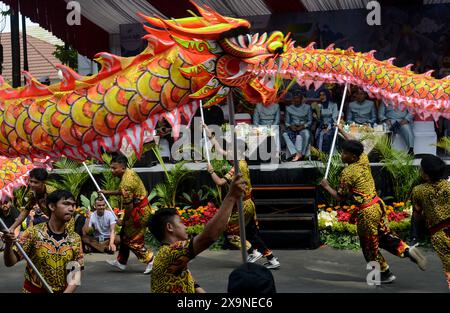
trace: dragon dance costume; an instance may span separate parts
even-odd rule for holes
[[[362,154],[357,162],[351,164],[342,171],[338,192],[339,196],[350,199],[357,207],[355,214],[357,226],[357,231],[364,256],[367,262],[374,261],[378,262],[382,272],[386,272],[389,268],[388,264],[379,250],[380,247],[399,257],[406,257],[405,252],[409,247],[407,244],[391,232],[387,224],[383,201],[377,195],[373,178],[371,172],[369,161],[367,155]]]
[[[243,208],[245,220],[247,241],[246,244],[246,249],[249,251],[256,249],[266,257],[271,256],[272,252],[266,245],[260,237],[259,234],[258,223],[256,217],[256,207],[252,197],[252,188],[250,178],[250,173],[246,160],[239,160],[239,166],[240,172],[246,183],[246,188],[244,193]],[[241,250],[241,247],[239,225],[239,215],[237,207],[235,207],[232,212],[225,232],[228,240],[231,245]],[[230,184],[234,176],[234,166],[224,177]]]
[[[431,238],[432,245],[442,262],[448,285],[450,289],[450,182],[449,182],[444,179],[434,183],[425,183],[415,187],[412,193],[412,200],[415,206],[415,210],[419,207],[422,211],[428,225]]]
[[[121,179],[119,187],[122,198],[122,204],[125,211],[122,227],[120,234],[120,246],[117,261],[121,264],[126,265],[129,257],[130,250],[136,255],[139,261],[146,264],[150,262],[153,257],[153,253],[145,248],[145,236],[147,224],[151,215],[151,210],[148,203],[147,192],[143,183],[136,172],[130,169],[126,169]]]
[[[84,265],[84,260],[80,236],[66,225],[65,234],[53,234],[49,228],[47,223],[41,223],[41,224],[28,228],[19,239],[19,242],[38,270],[55,293],[61,293],[66,289],[68,284],[67,279],[68,274],[69,262],[77,262],[79,267],[82,269]],[[25,280],[23,290],[26,293],[47,293],[38,277],[28,263],[25,272]],[[14,252],[19,261],[23,259],[22,254],[14,247]]]

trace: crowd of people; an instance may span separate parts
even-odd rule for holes
[[[141,180],[134,170],[127,168],[127,158],[121,154],[116,154],[110,164],[113,175],[121,179],[119,190],[100,190],[103,195],[120,195],[125,213],[122,219],[106,208],[104,197],[99,197],[94,200],[94,209],[85,220],[81,231],[76,229],[74,218],[75,214],[76,200],[69,191],[51,189],[46,183],[48,174],[45,169],[38,168],[30,171],[30,191],[26,198],[27,204],[20,212],[13,207],[11,199],[4,199],[0,216],[8,228],[2,230],[1,239],[5,244],[2,249],[4,262],[7,267],[13,266],[25,257],[15,245],[18,242],[54,293],[73,293],[79,284],[81,276],[69,276],[67,270],[74,261],[77,265],[76,270],[81,271],[84,267],[84,251],[114,254],[118,247],[117,259],[106,262],[117,269],[124,272],[131,250],[146,267],[143,274],[152,274],[152,292],[205,292],[196,282],[187,268],[188,262],[215,242],[229,228],[235,229],[231,232],[236,235],[237,203],[242,195],[251,191],[248,174],[227,175],[230,186],[228,194],[224,198],[220,210],[206,226],[203,232],[193,238],[189,238],[184,224],[174,208],[160,209],[153,216],[147,197],[148,193]],[[236,269],[240,272],[253,271],[255,276],[261,275],[264,289],[268,292],[275,292],[274,280],[267,268],[279,268],[279,262],[267,248],[264,255],[268,260],[268,267],[254,264]],[[41,293],[46,292],[45,286],[31,265],[27,264],[23,289],[24,293]],[[235,276],[230,276],[230,292],[256,291],[255,287],[249,284],[244,274],[237,282]],[[46,218],[28,227],[24,232],[20,233],[20,224],[34,212],[41,208]],[[152,251],[146,248],[144,238],[148,227],[161,246],[155,257]],[[252,242],[262,242],[257,235],[254,205],[249,197],[247,204],[252,207],[251,218],[253,230],[256,234],[248,238]],[[119,236],[114,233],[116,224],[121,225]],[[249,256],[249,263],[255,262],[262,254],[253,259]],[[257,252],[256,245],[252,251]]]
[[[331,88],[322,87],[316,91],[308,91],[300,89],[290,92],[278,103],[274,103],[269,106],[258,104],[253,114],[253,124],[258,125],[279,125],[282,136],[287,152],[289,161],[299,161],[309,155],[310,144],[314,146],[321,151],[329,153],[338,117],[340,100],[342,96],[336,86],[327,86]],[[414,155],[414,138],[413,127],[414,115],[407,109],[403,110],[397,109],[390,105],[369,99],[367,94],[361,89],[351,90],[350,99],[345,104],[341,121],[347,124],[365,125],[372,128],[378,125],[385,125],[381,128],[391,134],[399,134],[404,141],[409,154]]]
[[[93,205],[94,210],[85,217],[75,212],[76,200],[69,191],[56,189],[47,184],[48,172],[40,167],[29,172],[29,191],[25,198],[26,204],[20,211],[14,207],[12,199],[3,199],[0,216],[8,228],[2,231],[4,265],[12,266],[24,258],[16,243],[20,244],[54,292],[75,292],[78,281],[67,277],[68,264],[76,263],[80,271],[84,265],[84,252],[117,254],[116,258],[106,262],[119,271],[125,271],[131,251],[145,267],[144,274],[151,274],[151,290],[156,293],[167,292],[201,293],[205,291],[193,277],[188,268],[189,261],[209,247],[224,233],[227,242],[238,249],[246,249],[248,256],[246,263],[230,275],[229,292],[236,292],[258,287],[260,292],[272,292],[276,290],[269,270],[281,268],[280,261],[260,237],[248,166],[242,151],[238,151],[238,165],[231,161],[231,170],[221,178],[209,162],[207,168],[213,182],[218,186],[229,185],[229,192],[223,199],[220,209],[200,234],[192,238],[188,236],[185,226],[175,208],[162,208],[153,213],[149,203],[147,189],[135,171],[127,167],[128,159],[119,152],[113,156],[110,166],[112,174],[120,179],[119,190],[99,190],[101,196],[95,199]],[[384,203],[377,194],[368,158],[361,143],[351,138],[337,125],[339,90],[334,86],[326,85],[317,90],[295,89],[278,102],[267,106],[258,103],[253,113],[253,124],[267,126],[278,125],[291,161],[300,161],[308,155],[311,145],[329,153],[336,126],[343,137],[341,159],[348,165],[342,172],[339,186],[335,191],[325,179],[320,185],[338,201],[349,201],[357,207],[357,231],[365,260],[379,262],[381,271],[380,283],[390,283],[396,279],[379,248],[383,248],[398,257],[411,259],[422,270],[426,269],[426,259],[416,246],[410,246],[390,231],[385,221]],[[443,263],[445,275],[450,287],[450,210],[449,206],[450,182],[445,179],[446,164],[439,157],[428,155],[421,160],[422,184],[414,188],[411,196],[414,206],[413,228],[422,218],[427,222],[433,247]],[[371,100],[362,89],[353,89],[344,111],[344,122],[372,127],[383,124],[388,131],[402,135],[410,154],[414,154],[413,115],[407,109],[402,111],[384,103]],[[207,125],[225,122],[220,108],[206,110],[203,128],[215,151],[229,160],[233,159],[233,148],[223,149]],[[24,292],[39,293],[47,290],[34,269],[28,264],[25,271]],[[124,214],[121,218],[107,208],[106,196],[120,196]],[[162,119],[158,124],[157,134],[173,143],[170,124]],[[145,246],[145,236],[148,228],[161,245],[156,254]],[[242,198],[246,239],[244,248],[240,236],[238,201]],[[259,273],[264,283],[251,283],[239,275],[249,276],[249,270]],[[262,267],[254,263],[264,257],[266,261]]]
[[[341,87],[331,84],[326,84],[316,90],[312,87],[309,89],[297,87],[287,92],[278,102],[268,105],[258,104],[251,110],[242,105],[243,100],[239,101],[240,105],[237,105],[237,114],[249,114],[246,123],[278,130],[279,136],[275,135],[275,145],[278,154],[276,159],[293,162],[310,159],[312,147],[329,154],[337,125],[338,115],[343,91]],[[366,92],[359,88],[351,88],[347,95],[341,119],[341,125],[362,125],[390,136],[392,143],[395,135],[399,135],[407,153],[414,156],[415,137],[414,130],[414,122],[422,120],[407,108],[403,110],[392,105],[375,99],[371,99]],[[222,126],[227,122],[227,105],[204,109],[204,124]],[[167,155],[163,155],[165,161],[175,162],[170,152],[176,140],[172,137],[170,125],[163,117],[158,124],[156,135],[160,138],[167,140]],[[442,118],[434,126],[437,138],[450,136],[450,121]],[[195,142],[194,131],[195,125],[191,122],[191,145],[201,151],[202,142]],[[194,117],[200,117],[200,108]],[[153,156],[153,161],[157,160]]]
[[[120,195],[126,213],[120,218],[106,208],[104,199],[99,197],[94,202],[95,211],[85,220],[80,232],[76,225],[75,216],[76,198],[67,190],[53,190],[46,185],[47,173],[44,169],[35,169],[30,172],[30,192],[27,198],[27,204],[20,213],[13,207],[11,199],[5,199],[0,216],[10,229],[2,229],[2,239],[5,243],[3,257],[6,267],[13,266],[25,257],[16,246],[17,241],[54,292],[75,292],[81,276],[66,275],[73,263],[78,271],[83,270],[84,264],[83,246],[93,251],[113,254],[118,249],[117,259],[106,262],[117,269],[124,272],[131,250],[145,266],[144,274],[151,274],[151,291],[158,293],[167,292],[200,293],[205,291],[193,277],[188,268],[189,261],[209,247],[223,234],[238,247],[242,249],[237,204],[242,197],[247,239],[248,264],[242,266],[230,275],[229,292],[245,291],[272,292],[276,290],[267,271],[280,268],[280,262],[259,236],[256,208],[251,196],[251,185],[248,168],[242,154],[239,154],[239,174],[235,174],[234,167],[223,177],[218,176],[212,167],[208,166],[212,181],[218,185],[229,184],[229,190],[216,214],[205,226],[204,230],[195,237],[189,237],[181,218],[174,208],[161,208],[153,214],[149,205],[146,188],[134,170],[127,167],[127,158],[119,153],[113,157],[110,165],[113,175],[120,178],[119,190],[100,190],[103,195]],[[379,262],[381,271],[380,283],[390,283],[396,279],[379,248],[383,248],[398,257],[411,259],[422,270],[426,270],[427,260],[416,246],[410,246],[390,231],[385,222],[384,203],[377,195],[368,159],[360,142],[346,138],[342,145],[342,161],[348,165],[341,174],[339,189],[333,189],[325,179],[321,183],[322,187],[339,201],[347,200],[357,206],[357,229],[365,261]],[[421,171],[423,184],[416,186],[412,193],[415,220],[425,219],[430,233],[433,247],[443,263],[444,271],[450,288],[450,212],[449,205],[450,183],[444,176],[447,164],[439,157],[428,155],[421,159]],[[46,291],[36,271],[28,263],[22,292],[41,293]],[[19,235],[20,225],[32,212],[41,209],[46,218],[30,227]],[[161,245],[156,255],[145,246],[145,234],[148,228]],[[211,131],[204,125],[210,140],[220,149]],[[250,265],[262,257],[268,259],[264,265]],[[248,277],[261,277],[261,281],[250,283]],[[115,224],[122,225],[119,235],[115,234]],[[220,150],[224,154],[234,154],[230,151]],[[255,271],[256,275],[249,275],[249,271]]]

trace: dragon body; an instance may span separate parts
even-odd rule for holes
[[[27,72],[27,85],[15,90],[0,79],[0,155],[11,157],[43,158],[48,156],[53,159],[63,155],[73,159],[83,160],[89,157],[100,158],[102,150],[111,151],[120,149],[123,144],[130,144],[139,156],[146,134],[152,134],[159,118],[164,117],[171,123],[177,133],[181,121],[189,122],[201,99],[206,106],[218,104],[234,89],[238,89],[249,102],[268,104],[277,100],[284,94],[280,83],[283,79],[294,80],[299,84],[319,86],[323,83],[347,83],[360,86],[372,96],[382,99],[391,105],[409,108],[423,116],[432,115],[436,120],[439,116],[450,117],[450,78],[434,79],[429,72],[421,75],[410,72],[410,67],[398,68],[392,64],[392,60],[381,61],[374,59],[373,52],[363,53],[332,48],[315,49],[313,43],[307,47],[296,47],[288,35],[278,32],[259,34],[249,34],[250,23],[246,20],[225,17],[210,9],[196,6],[201,15],[173,20],[166,20],[142,16],[151,26],[144,26],[148,33],[144,38],[148,41],[148,47],[139,56],[124,58],[107,53],[98,53],[97,60],[103,66],[96,76],[82,77],[68,67],[60,66],[64,78],[60,83],[49,86],[42,85]]]
[[[28,176],[29,171],[36,167],[33,163],[26,159],[22,160],[20,158],[10,159],[6,157],[0,157],[0,201],[3,202],[6,198],[14,198],[13,191],[17,188],[28,185]]]

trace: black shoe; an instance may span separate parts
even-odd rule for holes
[[[389,269],[384,272],[381,272],[380,279],[380,283],[383,284],[388,284],[393,282],[396,278]]]
[[[419,242],[417,238],[415,237],[413,237],[410,242],[409,245],[410,247],[419,246]]]
[[[415,155],[414,152],[413,148],[410,148],[408,151],[408,153],[409,155],[414,156]]]

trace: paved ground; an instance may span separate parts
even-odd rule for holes
[[[428,258],[428,268],[426,272],[422,272],[411,262],[407,259],[400,259],[384,252],[393,272],[397,276],[397,280],[392,284],[377,288],[366,285],[366,276],[368,272],[365,268],[365,263],[361,252],[338,250],[326,247],[313,250],[287,250],[275,251],[282,265],[281,269],[273,271],[278,292],[308,293],[333,292],[356,292],[360,293],[375,292],[448,292],[440,261],[432,251],[424,251]],[[149,292],[150,284],[150,277],[142,274],[144,268],[133,255],[126,272],[117,272],[104,262],[112,256],[96,254],[88,254],[86,258],[86,265],[79,292],[119,292],[136,293]],[[208,292],[226,292],[228,275],[240,263],[240,251],[206,251],[191,262],[190,267],[195,278]],[[6,268],[1,259],[0,264],[0,292],[20,292],[23,281],[24,263],[19,264],[12,268]]]

